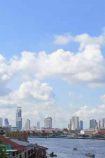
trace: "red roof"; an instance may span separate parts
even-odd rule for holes
[[[0,141],[1,141],[5,144],[10,144],[11,145],[13,149],[15,149],[19,151],[21,151],[25,150],[25,147],[22,145],[20,145],[12,141],[10,138],[0,135]]]

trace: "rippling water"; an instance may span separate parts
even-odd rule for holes
[[[105,140],[97,140],[81,139],[69,139],[53,138],[29,138],[29,141],[32,143],[36,143],[40,145],[42,145],[46,147],[48,147],[48,153],[55,152],[53,153],[57,154],[57,158],[86,158],[85,154],[89,152],[95,153],[95,158],[105,158]],[[75,146],[78,150],[77,151],[73,151],[73,149]]]

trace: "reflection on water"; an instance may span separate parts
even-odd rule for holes
[[[89,152],[94,153],[95,153],[95,158],[104,158],[105,156],[105,140],[97,140],[81,139],[69,139],[53,138],[29,138],[29,141],[32,143],[36,143],[40,145],[42,145],[46,147],[48,147],[48,153],[55,152],[53,153],[57,154],[57,158],[83,158],[87,157],[84,155]],[[77,150],[73,150],[73,148],[77,148]]]

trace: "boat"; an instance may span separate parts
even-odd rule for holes
[[[57,157],[56,153],[55,155],[54,152],[52,152],[48,155],[51,157]]]
[[[72,149],[75,151],[79,150],[75,147]]]
[[[90,158],[95,158],[95,154],[93,153],[86,153],[85,155]]]

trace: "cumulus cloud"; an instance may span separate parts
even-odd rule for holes
[[[5,107],[4,111],[10,107],[12,108],[18,105],[23,107],[25,112],[24,115],[28,117],[32,111],[34,111],[32,115],[36,114],[38,118],[40,113],[40,109],[45,113],[54,114],[59,111],[56,115],[59,119],[60,118],[59,114],[61,113],[69,117],[69,112],[62,110],[55,106],[54,99],[54,92],[53,87],[47,84],[47,79],[61,79],[66,81],[69,83],[84,83],[91,86],[96,87],[100,86],[105,84],[105,59],[101,48],[105,43],[105,39],[104,35],[96,36],[98,37],[93,37],[87,34],[83,34],[79,35],[73,36],[66,35],[63,37],[56,37],[56,43],[60,44],[65,44],[71,41],[80,43],[80,45],[77,52],[66,51],[62,49],[59,49],[53,52],[49,53],[45,52],[46,51],[40,52],[29,52],[25,51],[20,54],[20,56],[13,57],[8,61],[0,54],[0,106]],[[79,115],[87,116],[91,114],[97,114],[96,108],[92,109],[86,107],[79,109],[76,114]],[[100,115],[102,110],[102,106],[98,107]]]
[[[73,36],[69,34],[60,35],[56,35],[54,39],[54,43],[59,45],[63,45],[70,44],[72,42],[76,42],[80,43],[80,49],[81,51],[84,47],[85,49],[85,46],[90,45],[95,45],[100,46],[105,44],[105,33],[100,34],[102,35],[96,36],[90,36],[89,34],[85,33],[82,34]]]
[[[55,44],[60,45],[65,45],[72,41],[73,40],[72,36],[71,36],[67,34],[63,35],[56,35],[54,41]]]
[[[0,83],[3,83],[8,80],[11,76],[11,72],[9,72],[8,61],[6,61],[6,60],[0,53]]]
[[[62,79],[67,81],[68,82],[85,82],[91,85],[97,85],[104,84],[105,72],[105,68],[104,70],[105,64],[105,59],[101,50],[102,45],[105,43],[105,39],[104,35],[102,35],[95,37],[91,37],[90,35],[86,34],[82,34],[74,37],[73,38],[74,41],[80,43],[80,46],[78,52],[64,51],[63,49],[59,49],[55,51],[50,53],[50,54],[46,52],[45,51],[36,53],[37,52],[29,52],[25,51],[21,53],[22,54],[18,57],[12,58],[7,62],[5,58],[2,55],[0,58],[0,82],[2,82],[10,80],[14,77],[16,78],[18,75],[21,79],[33,79],[37,78],[38,80],[42,80],[47,78],[51,78],[53,77]]]
[[[51,88],[47,83],[41,83],[40,81],[36,80],[29,80],[31,81],[26,81],[22,83],[21,84],[17,90],[15,90],[11,91],[8,95],[2,96],[0,96],[0,104],[4,105],[7,104],[14,104],[19,105],[17,104],[23,102],[27,102],[31,103],[33,100],[35,104],[36,101],[44,101],[42,102],[46,101],[44,102],[48,101],[53,100],[54,95],[53,90],[52,86]]]
[[[82,51],[84,52],[80,52],[76,54],[75,54],[69,51],[65,51],[61,49],[51,53],[52,54],[48,54],[45,52],[41,52],[37,54],[36,53],[26,52],[22,53],[22,57],[17,60],[14,59],[9,68],[10,68],[11,74],[20,74],[21,76],[25,76],[26,78],[30,78],[44,79],[53,77],[63,79],[69,82],[80,82],[95,83],[104,82],[105,72],[104,65],[105,67],[105,60],[103,56],[99,47],[93,46],[87,46],[85,50]]]
[[[1,117],[3,117],[8,116],[8,117],[11,121],[12,124],[15,124],[15,119],[14,121],[16,108],[17,106],[21,106],[23,111],[23,122],[24,120],[24,119],[29,118],[33,120],[34,120],[35,117],[37,117],[37,120],[41,114],[43,118],[45,116],[42,114],[48,114],[48,110],[50,112],[51,109],[53,105],[54,99],[54,95],[53,88],[46,83],[45,82],[41,82],[37,80],[28,80],[30,81],[25,81],[20,84],[18,88],[19,89],[12,90],[8,93],[5,95],[0,96],[0,101]],[[34,122],[35,124],[35,121],[31,121]]]
[[[75,116],[79,116],[81,118],[86,121],[90,121],[88,120],[95,118],[93,119],[97,119],[104,118],[105,104],[101,104],[103,105],[99,105],[95,107],[90,106],[92,107],[90,107],[85,105],[86,106],[82,106],[75,112],[74,113]]]

